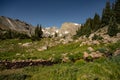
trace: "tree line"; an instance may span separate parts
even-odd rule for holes
[[[80,28],[76,31],[76,35],[73,37],[79,37],[85,35],[86,35],[87,38],[92,32],[98,31],[97,30],[106,26],[108,26],[108,32],[107,32],[109,36],[114,36],[119,32],[120,32],[119,28],[118,27],[119,23],[120,25],[120,0],[116,0],[113,4],[112,2],[112,6],[111,3],[108,1],[107,3],[106,1],[106,5],[104,9],[103,10],[102,15],[100,18],[99,14],[95,13],[93,20],[92,18],[88,18],[85,23],[85,24],[82,25],[81,28]]]
[[[8,29],[10,30],[4,30],[0,29],[0,40],[11,39],[31,39],[32,41],[39,40],[41,39],[43,34],[42,28],[41,24],[40,27],[38,24],[36,28],[35,26],[35,30],[33,35],[32,33],[30,37],[27,33],[22,33],[12,30]]]

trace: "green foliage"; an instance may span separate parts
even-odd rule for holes
[[[101,22],[103,28],[104,26],[109,24],[109,21],[112,15],[111,10],[112,12],[110,2],[108,2],[107,1],[106,6],[103,10]]]
[[[116,0],[114,6],[114,10],[113,10],[115,15],[116,21],[119,25],[120,23],[120,0]]]
[[[75,62],[75,65],[81,65],[82,66],[86,64],[88,62],[84,62],[86,61],[82,59],[78,60]]]
[[[110,22],[108,29],[108,35],[111,36],[116,36],[116,35],[118,32],[118,24],[117,26],[115,17],[111,17]]]
[[[38,24],[37,27],[35,29],[35,33],[36,34],[32,35],[31,40],[35,41],[36,40],[40,40],[42,37],[43,33],[41,25],[39,26]]]
[[[0,75],[0,80],[25,80],[27,77],[31,77],[25,74],[11,74],[9,75]]]
[[[118,48],[120,48],[120,41],[119,41],[117,43],[109,44],[107,47],[111,50],[109,51],[113,52]]]
[[[99,35],[96,35],[96,33],[92,38],[92,40],[102,40],[104,38]]]
[[[102,53],[104,53],[108,50],[107,49],[103,47],[104,48],[99,48],[96,50]]]
[[[104,57],[99,59],[92,62],[86,62],[82,59],[81,59],[83,55],[82,52],[86,51],[88,47],[87,45],[79,47],[80,43],[80,42],[75,43],[71,43],[63,45],[61,44],[54,47],[52,47],[47,50],[39,52],[36,49],[31,52],[25,52],[27,51],[41,46],[41,44],[44,44],[45,39],[42,39],[44,40],[34,42],[37,44],[33,44],[35,43],[33,42],[31,47],[21,47],[17,44],[19,43],[23,43],[30,42],[30,40],[4,40],[1,42],[0,43],[0,52],[1,58],[0,60],[9,59],[21,60],[21,59],[25,60],[29,58],[31,59],[35,58],[36,59],[43,59],[45,58],[47,60],[52,56],[54,60],[54,62],[56,62],[59,64],[55,64],[51,66],[31,66],[19,69],[6,70],[6,68],[5,67],[0,65],[0,80],[22,80],[26,79],[27,80],[92,80],[96,79],[105,80],[111,80],[109,79],[115,80],[119,80],[120,70],[120,64],[119,59],[120,61],[120,56],[110,58],[110,59]],[[111,50],[115,50],[114,51],[118,48],[120,48],[120,42],[116,42],[118,43],[111,44],[107,46],[102,45],[104,44],[99,45],[95,45],[91,46],[96,50],[100,50],[99,51],[105,52],[106,48],[106,47]],[[66,63],[61,63],[61,55],[64,53],[68,53],[66,57],[70,57],[69,58],[71,61],[74,60],[74,62]],[[20,56],[16,56],[16,53],[20,53],[21,54]],[[22,57],[22,55],[23,54],[26,56]],[[50,39],[47,40],[50,41]],[[54,53],[54,57],[53,55]],[[91,59],[90,57],[89,59]],[[29,76],[30,74],[30,78]],[[73,54],[70,54],[71,53]],[[23,71],[20,71],[21,70]]]
[[[88,19],[87,19],[85,24],[83,25],[85,26],[81,26],[81,28],[77,30],[79,31],[76,31],[76,35],[75,36],[79,37],[85,35],[87,36],[85,37],[89,37],[89,36],[91,33],[91,29],[92,19],[90,18]]]
[[[75,61],[83,58],[83,54],[79,52],[80,53],[70,54],[68,55],[69,59],[74,62]]]
[[[7,30],[2,30],[0,33],[0,38],[1,40],[10,39],[17,39],[15,38],[22,39],[29,39],[30,38],[27,34],[23,33],[15,32],[17,31]]]
[[[74,36],[75,40],[76,38],[81,36],[86,35],[86,37],[90,37],[88,36],[93,32],[97,31],[100,27],[101,19],[100,21],[100,16],[96,13],[93,19],[89,18],[87,19],[85,24],[82,26],[80,26],[82,27],[77,30],[79,31],[76,31],[76,35]]]
[[[59,56],[55,56],[53,60],[53,62],[57,63],[61,63],[62,61],[60,54]]]
[[[100,21],[100,16],[96,13],[93,19],[92,26],[91,27],[93,32],[98,30],[100,27],[101,19]]]
[[[69,64],[67,63],[55,64],[51,66],[31,66],[23,68],[22,67],[22,72],[19,71],[19,73],[17,72],[19,69],[14,70],[14,73],[9,73],[10,75],[8,78],[10,78],[9,80],[11,80],[11,78],[14,78],[12,80],[13,80],[17,78],[19,79],[20,78],[24,80],[24,74],[25,75],[29,76],[25,78],[27,80],[97,80],[95,79],[100,80],[119,80],[120,76],[119,77],[120,73],[120,61],[119,63],[120,59],[120,56],[116,56],[118,57],[113,57],[109,59],[107,58],[101,58],[89,63],[84,61],[85,60],[78,60],[74,63],[69,63]],[[15,77],[9,77],[12,76],[15,74],[17,75]],[[9,70],[6,72],[10,72],[13,70]],[[3,73],[0,73],[0,75],[2,75],[4,77]],[[2,77],[1,80],[4,80]],[[23,78],[21,77],[22,75],[23,77]],[[3,70],[2,72],[4,72]]]
[[[59,36],[58,35],[55,31],[55,37]]]

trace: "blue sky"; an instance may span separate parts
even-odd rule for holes
[[[80,23],[80,24],[85,22],[85,20],[89,17],[93,17],[95,13],[97,13],[101,15],[102,11],[102,10],[105,6],[106,1],[114,2],[114,0],[0,0],[0,16],[5,16],[16,19],[19,19],[33,25],[41,24],[46,27],[55,26],[60,27],[62,23],[67,22],[71,22]]]

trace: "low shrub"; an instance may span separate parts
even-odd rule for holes
[[[82,59],[83,58],[83,54],[79,52],[80,53],[70,54],[68,55],[69,59],[74,62],[75,60]]]
[[[104,38],[99,35],[96,35],[96,33],[92,38],[92,40],[102,40]]]
[[[75,65],[83,65],[87,63],[82,59],[78,60],[75,62]]]
[[[105,48],[100,48],[96,50],[100,52],[103,53],[104,53],[108,50]]]

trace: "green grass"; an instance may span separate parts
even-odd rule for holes
[[[83,60],[77,61],[74,63],[66,63],[56,64],[52,66],[36,66],[26,67],[21,69],[11,70],[5,70],[1,72],[0,73],[0,79],[5,80],[7,80],[9,77],[9,80],[16,80],[16,78],[20,79],[21,80],[119,80],[120,78],[120,66],[119,66],[120,64],[119,59],[120,61],[120,56],[116,56],[118,57],[106,58],[99,59],[93,62],[84,62]],[[6,76],[8,77],[3,77]]]
[[[52,44],[54,40],[45,38],[45,39],[40,40],[42,41],[30,42],[32,41],[28,39],[22,40],[15,40],[17,39],[10,40],[6,40],[0,41],[0,60],[4,60],[6,59],[10,60],[14,59],[18,60],[27,59],[49,59],[50,57],[57,58],[61,59],[62,55],[63,54],[68,53],[67,57],[68,55],[68,57],[72,56],[69,54],[73,54],[74,58],[76,54],[77,55],[82,55],[84,51],[86,51],[90,52],[86,49],[90,46],[85,45],[80,47],[81,42],[77,42],[77,43],[74,42],[66,44],[58,44],[57,46],[49,47],[48,50],[42,51],[38,51],[37,49],[44,45],[46,42],[51,43],[52,41]],[[104,44],[96,45],[91,45],[91,47],[92,47],[96,50],[98,50],[102,52],[105,52],[105,49],[109,49],[112,53],[113,52],[118,48],[120,48],[120,41],[116,43],[112,43],[106,46]],[[27,43],[25,42],[29,42],[31,43],[30,46],[26,47],[22,47],[22,46],[18,44],[20,43]],[[16,55],[19,54],[19,56]]]
[[[32,59],[48,59],[51,57],[55,58],[54,59],[54,61],[61,62],[62,54],[68,53],[66,56],[72,61],[67,63],[61,63],[50,66],[31,66],[19,69],[15,69],[7,70],[6,69],[4,66],[0,65],[0,80],[41,80],[119,80],[120,78],[120,56],[113,57],[107,58],[104,57],[96,60],[93,62],[86,62],[82,59],[80,58],[83,56],[83,52],[86,51],[89,46],[85,45],[80,47],[81,42],[77,42],[77,43],[74,42],[66,44],[58,44],[57,46],[49,47],[48,50],[42,51],[37,51],[37,47],[38,48],[42,46],[48,41],[48,43],[50,43],[54,41],[50,39],[43,39],[40,41],[36,41],[31,43],[31,45],[27,47],[23,47],[17,43],[22,43],[31,42],[31,40],[20,40],[14,39],[12,40],[6,40],[0,41],[0,60],[6,60],[4,59],[13,60],[13,59],[20,60],[25,60],[29,58]],[[106,52],[104,51],[109,48],[110,52],[114,52],[117,48],[120,48],[120,41],[116,42],[118,43],[113,43],[106,45],[102,44],[98,45],[94,45],[90,46],[92,47],[96,50],[98,50],[102,52]],[[72,62],[73,59],[76,62]],[[18,57],[16,54],[18,54],[19,53]]]

